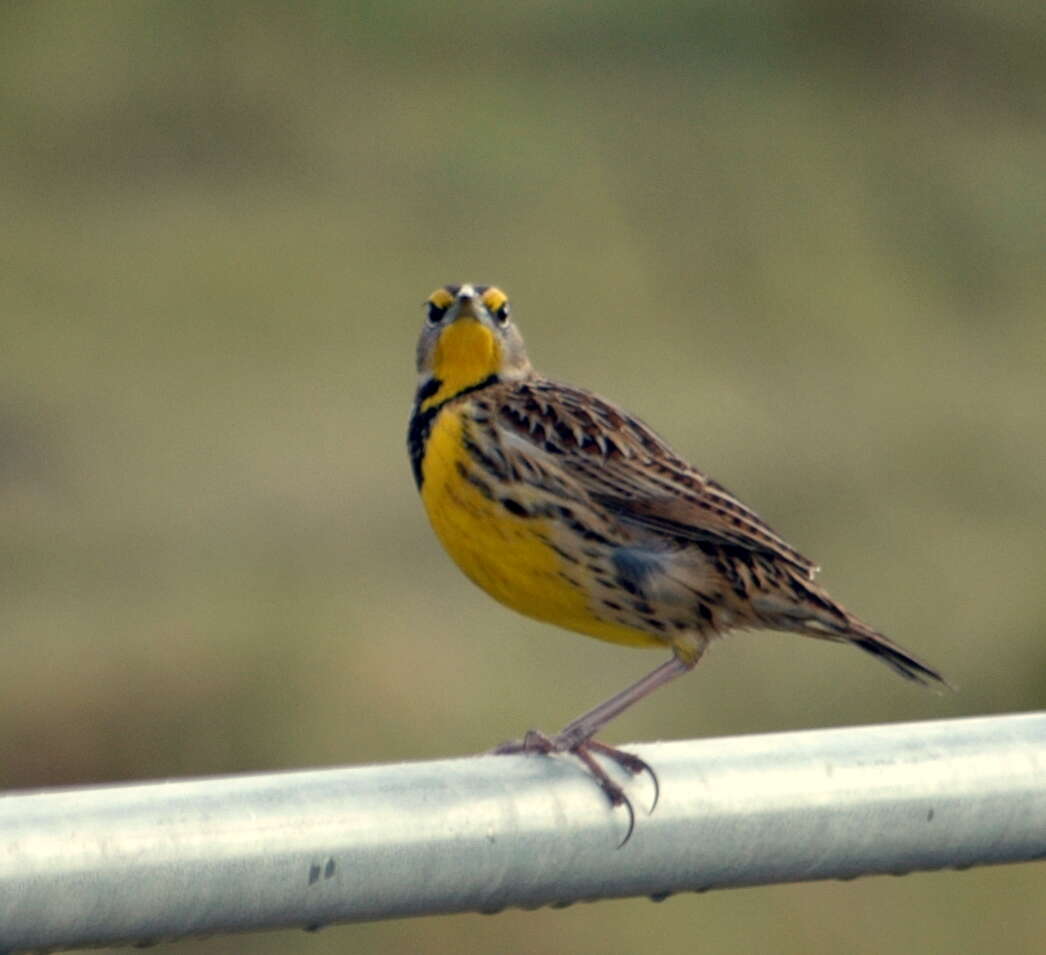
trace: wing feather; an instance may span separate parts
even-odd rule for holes
[[[789,545],[756,514],[722,486],[681,458],[650,427],[590,392],[538,378],[500,387],[495,398],[497,423],[518,441],[540,453],[545,468],[559,471],[564,478],[624,524],[638,531],[700,545],[730,546],[780,559],[811,580],[817,566]]]

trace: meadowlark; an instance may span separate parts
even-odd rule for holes
[[[633,823],[632,805],[594,756],[601,753],[634,774],[651,769],[637,757],[595,741],[594,734],[625,709],[696,665],[712,637],[748,627],[786,631],[857,646],[911,680],[926,684],[945,682],[938,672],[858,619],[813,581],[817,568],[726,489],[680,457],[644,423],[593,393],[541,377],[532,368],[505,294],[495,286],[447,284],[429,296],[417,351],[419,381],[408,432],[408,447],[415,480],[436,536],[463,572],[492,597],[524,615],[614,643],[671,650],[672,657],[639,681],[570,723],[554,738],[531,730],[521,741],[500,747],[497,752],[574,753],[588,768],[613,805],[626,805]]]

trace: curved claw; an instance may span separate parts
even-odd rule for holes
[[[658,803],[660,795],[660,785],[658,777],[654,770],[646,761],[635,755],[599,742],[595,740],[588,740],[585,745],[590,749],[605,755],[633,775],[647,774],[650,778],[654,787],[654,797],[647,814],[652,814]]]
[[[619,785],[613,782],[595,759],[589,750],[593,748],[599,750],[603,749],[603,744],[597,744],[593,747],[592,741],[583,741],[570,750],[575,755],[582,761],[601,788],[613,807],[623,806],[628,814],[629,822],[625,835],[616,848],[621,849],[630,839],[635,827],[635,813],[633,805]]]

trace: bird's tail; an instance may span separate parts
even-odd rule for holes
[[[875,657],[905,678],[926,686],[938,686],[954,689],[938,671],[883,635],[854,620],[850,633],[845,635],[847,640],[866,652]]]
[[[785,609],[778,603],[775,607],[779,614],[770,625],[825,639],[851,643],[876,658],[908,680],[927,686],[954,689],[938,671],[896,643],[867,625],[836,601],[825,591],[808,580],[792,578],[792,591],[796,600]]]

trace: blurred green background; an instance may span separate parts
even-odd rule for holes
[[[2,522],[0,788],[24,787],[441,757],[480,751],[535,724],[551,730],[656,664],[656,656],[574,637],[510,614],[473,589],[439,550],[416,499],[403,446],[421,301],[438,284],[465,280],[503,285],[541,371],[601,391],[643,417],[825,567],[823,582],[862,616],[944,670],[962,692],[942,697],[915,689],[858,653],[793,637],[745,634],[717,645],[699,669],[614,724],[607,740],[678,738],[1030,710],[1046,703],[1046,544],[1046,268],[1046,10],[1040,0],[686,2],[346,3],[6,2],[0,9],[0,518]],[[743,890],[502,915],[437,918],[185,942],[185,952],[497,951],[924,952],[1036,952],[1046,931],[1043,866]]]

